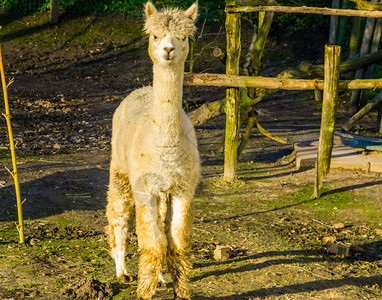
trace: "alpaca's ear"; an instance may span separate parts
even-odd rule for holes
[[[185,16],[189,18],[194,21],[196,18],[198,14],[198,2],[196,2],[185,12]]]
[[[147,17],[150,17],[156,14],[157,13],[158,13],[157,9],[155,7],[151,2],[147,2],[145,6],[145,13]]]

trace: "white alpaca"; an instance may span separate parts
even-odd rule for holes
[[[189,240],[192,223],[193,196],[198,180],[200,169],[199,157],[195,132],[191,122],[182,109],[182,94],[184,65],[188,52],[188,37],[194,33],[195,27],[194,22],[197,15],[197,3],[193,4],[187,11],[168,9],[158,12],[152,3],[148,2],[145,7],[146,20],[145,29],[149,36],[149,55],[153,62],[153,86],[142,88],[131,93],[118,107],[113,118],[112,143],[112,151],[108,197],[107,216],[109,224],[107,228],[111,250],[111,254],[115,261],[117,278],[130,276],[126,268],[125,259],[128,230],[128,222],[135,203],[136,211],[136,224],[140,257],[137,296],[142,299],[150,299],[154,293],[165,261],[172,276],[176,298],[190,299],[188,283],[188,274],[191,267],[186,250]]]

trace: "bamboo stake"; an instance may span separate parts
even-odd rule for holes
[[[319,198],[321,194],[323,176],[329,172],[330,168],[331,153],[333,146],[333,141],[336,117],[338,98],[339,67],[340,65],[340,54],[341,46],[325,46],[325,75],[324,73],[325,86],[323,96],[322,114],[319,144],[316,167],[316,177],[314,195],[315,198]]]
[[[20,243],[25,243],[24,236],[24,230],[22,210],[22,204],[21,200],[19,183],[17,167],[16,159],[15,146],[13,138],[13,134],[12,129],[10,112],[9,107],[7,90],[8,86],[13,83],[13,79],[6,85],[1,49],[1,43],[0,45],[0,69],[3,92],[5,107],[5,114],[2,115],[5,117],[8,130],[10,145],[11,154],[13,167],[13,172],[7,169],[12,176],[14,180],[16,196],[18,216],[19,223],[17,228],[19,233]]]
[[[228,88],[226,94],[226,118],[225,141],[224,158],[225,156],[224,165],[224,178],[228,180],[232,180],[236,177],[237,157],[237,151],[239,128],[240,92],[238,88]],[[241,31],[241,15],[237,13],[227,13],[226,18],[227,53],[226,72],[227,75],[239,75],[239,63],[241,47],[240,43]]]

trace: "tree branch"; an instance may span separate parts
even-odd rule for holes
[[[373,3],[368,1],[362,0],[349,0],[352,2],[356,4],[357,9],[362,10],[378,11],[382,11],[382,3]]]

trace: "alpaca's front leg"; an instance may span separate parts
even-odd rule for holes
[[[193,215],[192,206],[192,198],[186,198],[174,196],[172,197],[171,214],[172,212],[170,229],[167,231],[169,246],[168,244],[167,261],[168,267],[173,279],[174,290],[175,294],[175,299],[190,299],[188,275],[192,266],[188,258],[187,247],[188,247],[192,226]]]
[[[166,255],[167,243],[164,233],[164,231],[158,219],[158,210],[154,203],[156,203],[156,196],[152,196],[152,202],[153,206],[141,205],[137,203],[136,208],[136,222],[140,257],[137,295],[139,299],[151,299],[155,292],[162,270]]]
[[[116,277],[121,280],[126,281],[126,280],[131,281],[132,277],[127,270],[125,260],[128,237],[128,224],[133,208],[133,201],[129,186],[129,182],[120,176],[116,172],[112,170],[110,176],[110,181],[108,193],[108,203],[106,213],[109,224],[106,229],[108,237],[108,241],[111,249],[111,255],[115,261],[116,271]]]

